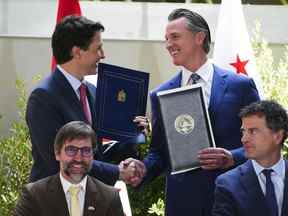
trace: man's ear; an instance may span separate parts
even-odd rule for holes
[[[71,51],[71,54],[72,58],[78,58],[76,59],[80,58],[81,50],[79,47],[75,46],[74,45]]]
[[[283,142],[284,136],[284,130],[282,129],[274,133],[274,137],[277,143],[281,144]]]
[[[204,42],[206,35],[204,32],[197,32],[195,35],[196,42],[198,45],[202,45]]]
[[[54,152],[56,160],[59,161],[60,161],[60,160],[59,156],[60,152],[58,152],[55,150]]]

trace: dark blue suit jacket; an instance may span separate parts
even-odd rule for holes
[[[215,140],[217,147],[222,147],[232,151],[233,156],[236,163],[241,163],[245,161],[244,154],[240,139],[240,130],[241,122],[238,114],[240,109],[254,101],[259,100],[258,92],[253,81],[244,76],[235,74],[231,72],[226,71],[214,66],[214,70],[209,109],[210,118]],[[167,174],[166,185],[166,215],[172,216],[181,215],[206,216],[210,215],[213,203],[214,183],[215,178],[220,174],[220,171],[207,171],[199,169],[184,173],[175,175]],[[144,162],[148,170],[144,182],[146,182],[152,179],[168,168],[169,173],[169,160],[167,154],[167,149],[160,117],[158,101],[156,94],[160,91],[181,87],[182,73],[178,73],[175,77],[161,85],[155,90],[151,92],[150,96],[152,109],[152,141],[150,150]]]
[[[32,145],[32,154],[34,162],[32,168],[30,178],[32,182],[45,177],[56,174],[59,170],[59,164],[55,158],[53,144],[57,131],[65,124],[71,121],[79,120],[80,121],[86,121],[80,102],[71,85],[62,73],[57,68],[52,74],[41,82],[32,92],[28,100],[26,115],[26,119],[29,129]],[[94,160],[91,172],[91,175],[108,184],[113,184],[118,178],[118,167],[110,164]],[[96,88],[91,84],[87,85],[88,92],[87,96],[89,101],[92,118],[92,126],[95,130],[95,100]]]
[[[260,186],[259,182],[250,159],[247,162],[240,166],[220,176],[216,179],[215,200],[213,211],[213,216],[250,216],[254,215],[269,216],[269,211],[265,203],[265,198]],[[281,216],[287,216],[288,214],[288,161],[285,161],[285,172],[284,193]]]

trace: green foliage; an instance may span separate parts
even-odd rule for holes
[[[164,177],[162,176],[153,181],[153,182],[146,185],[142,188],[138,190],[136,190],[130,187],[128,188],[129,194],[130,203],[132,208],[133,216],[145,216],[147,215],[147,211],[149,208],[151,206],[158,201],[158,199],[164,200],[164,188],[165,184]]]
[[[254,49],[256,60],[257,69],[261,76],[265,97],[268,99],[273,99],[275,100],[284,106],[288,108],[288,93],[287,89],[288,83],[288,46],[285,47],[284,55],[279,62],[276,62],[272,54],[272,50],[268,46],[267,41],[259,36],[260,28],[260,24],[256,22],[256,29],[254,33],[253,47]]]
[[[151,205],[156,205],[152,203],[156,203],[159,200],[157,199],[164,200],[164,195],[165,181],[164,176],[161,176],[156,179],[152,182],[146,185],[145,185],[139,189],[135,189],[131,187],[128,187],[130,202],[132,208],[132,212],[133,216],[145,216],[147,215],[147,211]],[[149,147],[151,140],[151,130],[147,137],[147,141],[145,145],[140,145],[140,149],[139,149],[141,157],[143,158],[148,152]],[[162,200],[163,204],[164,206],[164,202]]]
[[[163,200],[159,198],[157,202],[157,203],[152,204],[151,208],[148,211],[149,214],[157,214],[155,215],[160,216],[164,215],[164,202]]]
[[[32,162],[31,151],[31,147],[30,140],[28,134],[28,129],[25,123],[24,118],[26,103],[26,94],[23,82],[17,80],[16,86],[19,91],[20,95],[17,104],[20,110],[19,114],[20,120],[13,123],[10,129],[11,133],[9,137],[1,139],[0,142],[0,216],[11,216],[11,211],[14,207],[23,184],[25,184],[28,178],[30,171]]]
[[[285,46],[284,54],[280,60],[276,62],[272,54],[272,50],[270,49],[266,40],[260,37],[260,28],[261,26],[259,22],[256,22],[253,40],[252,41],[253,48],[256,59],[257,70],[258,70],[261,76],[264,93],[266,99],[272,99],[278,102],[288,110],[288,46]],[[284,145],[283,149],[283,153],[284,157],[288,158],[288,138]]]

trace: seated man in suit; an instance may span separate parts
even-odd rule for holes
[[[84,80],[84,76],[94,74],[96,74],[97,65],[104,57],[103,43],[101,35],[104,30],[104,26],[101,23],[90,20],[82,16],[68,16],[61,21],[56,27],[52,36],[52,48],[54,57],[58,64],[54,72],[40,82],[40,84],[32,91],[27,104],[26,119],[31,138],[32,148],[33,164],[30,176],[30,182],[55,174],[59,171],[59,164],[56,160],[54,154],[53,143],[57,132],[62,126],[71,121],[83,121],[90,124],[94,130],[96,129],[95,108],[95,100],[96,90],[95,86]],[[92,163],[91,175],[108,184],[114,184],[118,178],[125,180],[130,176],[133,170],[119,166],[99,161],[102,157],[102,152],[97,150],[97,158]],[[134,120],[142,126],[141,118]]]
[[[242,109],[240,115],[242,122],[242,141],[245,151],[246,157],[250,159],[242,165],[228,172],[221,175],[216,179],[215,200],[213,208],[213,216],[250,216],[254,215],[269,216],[284,216],[288,215],[288,162],[281,157],[281,149],[288,134],[288,118],[286,110],[274,101],[263,101],[253,103]]]
[[[94,178],[86,175],[91,168],[93,159],[93,148],[96,144],[96,138],[93,129],[86,123],[79,121],[72,121],[63,126],[56,135],[54,146],[55,157],[60,164],[60,173],[28,184],[24,188],[21,197],[17,204],[13,214],[15,216],[49,216],[53,215],[58,216],[79,216],[86,215],[109,216],[124,216],[118,191],[112,187],[105,184]]]

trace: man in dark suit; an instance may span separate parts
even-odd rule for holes
[[[288,118],[286,110],[277,103],[272,101],[262,101],[253,103],[242,110],[240,114],[242,121],[242,141],[245,151],[246,157],[250,159],[242,165],[221,175],[216,179],[215,200],[213,211],[213,216],[249,216],[253,215],[270,216],[284,216],[288,215],[288,161],[283,159],[281,155],[281,151],[284,142],[288,134]]]
[[[181,215],[206,216],[211,215],[211,211],[213,203],[214,183],[215,178],[224,170],[245,161],[240,139],[240,129],[241,123],[238,114],[241,108],[259,99],[258,93],[254,83],[250,78],[238,75],[232,72],[224,70],[211,63],[207,58],[210,47],[211,40],[209,26],[202,16],[196,13],[186,9],[176,9],[168,17],[168,24],[166,28],[166,47],[172,58],[174,64],[183,68],[174,78],[160,85],[156,90],[152,91],[150,95],[152,110],[152,141],[149,152],[144,161],[146,168],[146,175],[143,182],[148,181],[158,176],[164,171],[168,171],[166,182],[166,215],[170,216]],[[164,90],[176,88],[197,82],[203,84],[206,103],[209,113],[212,127],[217,148],[207,148],[199,153],[199,160],[203,168],[175,175],[169,175],[169,161],[163,128],[161,121],[157,93]],[[130,183],[137,186],[140,182],[142,178],[136,177],[131,179]],[[135,165],[140,164],[140,162],[134,161],[135,162],[127,161]]]
[[[13,215],[18,216],[49,216],[53,215],[58,216],[86,216],[90,215],[105,216],[124,216],[118,191],[112,187],[105,184],[94,178],[87,175],[92,166],[93,156],[93,148],[96,144],[96,138],[93,129],[86,123],[79,121],[72,121],[62,127],[57,134],[54,145],[55,156],[60,165],[60,173],[53,175],[29,184],[24,187],[21,198],[19,200],[14,211]]]
[[[97,22],[94,22],[84,17],[69,16],[57,25],[52,36],[52,46],[53,54],[58,64],[54,72],[40,83],[32,92],[28,100],[26,115],[26,119],[29,129],[32,145],[33,166],[31,171],[30,182],[55,174],[59,171],[59,164],[56,160],[54,155],[53,144],[57,131],[65,124],[71,121],[77,120],[84,121],[92,125],[93,130],[96,128],[95,121],[95,100],[96,88],[91,84],[84,81],[84,76],[96,73],[97,65],[99,61],[105,57],[103,51],[101,34],[104,30],[103,25]],[[129,169],[125,169],[120,165],[118,166],[94,160],[91,172],[92,175],[106,183],[113,185],[118,178],[125,180],[131,173]],[[98,151],[97,159],[101,159],[101,151]]]

